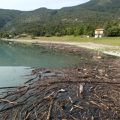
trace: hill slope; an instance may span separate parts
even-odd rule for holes
[[[6,24],[11,21],[15,18],[20,14],[21,14],[21,11],[13,10],[8,10],[0,9],[0,28],[4,26]]]
[[[100,24],[104,25],[105,21],[109,21],[116,20],[116,21],[120,19],[120,0],[90,0],[90,1],[81,5],[76,6],[72,7],[68,7],[57,10],[52,10],[44,8],[42,8],[32,11],[24,12],[20,11],[1,10],[0,10],[0,26],[1,30],[5,30],[11,32],[24,33],[22,32],[33,33],[37,31],[41,31],[43,33],[38,33],[38,35],[44,35],[46,31],[52,32],[51,31],[58,33],[61,29],[62,26],[65,30],[66,26],[68,28],[82,24],[91,24],[91,23],[96,25],[96,24],[100,25]],[[1,11],[2,11],[2,15],[1,12]]]
[[[115,15],[117,11],[117,15],[120,11],[120,1],[118,0],[92,0],[88,2],[87,3],[82,5],[82,7],[90,10],[99,11],[111,13],[115,13]]]

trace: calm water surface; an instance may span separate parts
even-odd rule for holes
[[[0,42],[0,87],[5,87],[18,85],[23,84],[28,78],[24,75],[29,75],[31,72],[31,67],[34,67],[55,68],[67,67],[72,66],[79,63],[81,59],[79,56],[71,54],[67,54],[59,52],[55,52],[55,51],[49,49],[45,49],[44,47],[29,45],[17,44],[11,43],[11,44]]]

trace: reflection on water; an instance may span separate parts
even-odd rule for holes
[[[23,84],[27,79],[28,78],[24,75],[26,75],[30,74],[31,71],[30,68],[24,67],[0,67],[0,87],[17,86]]]
[[[33,67],[42,67],[47,68],[54,67],[65,67],[72,66],[79,63],[81,59],[79,56],[71,54],[67,54],[58,52],[55,52],[52,50],[37,46],[29,45],[13,44],[15,43],[10,44],[2,42],[0,42],[0,79],[0,87],[14,86],[17,85],[22,84],[24,83],[26,79],[24,76],[30,74],[31,69],[26,69],[28,66],[28,68]],[[21,67],[24,66],[26,67]],[[9,67],[10,66],[12,67]]]

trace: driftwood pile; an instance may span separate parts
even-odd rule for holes
[[[69,69],[65,69],[57,72],[54,70],[36,69],[32,71],[33,79],[26,81],[25,86],[19,87],[10,88],[6,92],[5,96],[0,98],[0,120],[120,120],[120,84],[119,79],[120,81],[120,75],[118,69],[110,64],[101,63],[93,65],[84,65],[78,68],[79,67]]]

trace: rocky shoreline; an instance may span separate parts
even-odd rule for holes
[[[90,42],[73,42],[57,41],[47,41],[36,39],[35,40],[29,39],[26,40],[22,39],[2,39],[3,41],[7,41],[20,43],[31,44],[44,44],[48,45],[48,44],[52,46],[55,45],[57,45],[62,46],[61,50],[63,47],[64,46],[69,46],[77,48],[81,49],[80,48],[90,49],[88,50],[90,51],[92,50],[97,51],[108,55],[117,56],[115,57],[120,57],[120,47],[118,46],[106,45],[102,44],[98,44]]]
[[[67,45],[57,44],[39,44],[49,49],[58,50],[62,52],[66,52],[72,54],[77,54],[82,57],[86,57],[80,64],[73,67],[61,69],[57,69],[35,68],[30,75],[32,79],[31,79],[26,82],[24,86],[17,87],[6,92],[6,95],[0,98],[0,120],[58,120],[107,120],[105,119],[112,120],[120,120],[120,93],[119,95],[120,89],[120,61],[118,58],[111,56],[107,56],[99,52],[94,51]]]

